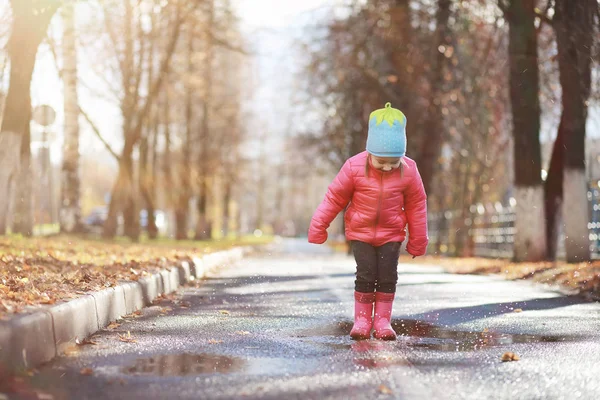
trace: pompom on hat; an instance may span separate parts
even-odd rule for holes
[[[370,115],[369,120],[369,125],[366,149],[370,154],[380,157],[404,157],[406,152],[406,116],[399,110],[391,107],[391,103],[387,102],[384,108],[373,111]]]

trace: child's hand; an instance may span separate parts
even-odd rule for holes
[[[328,237],[328,235],[326,231],[318,233],[313,233],[309,232],[308,238],[308,242],[314,244],[322,244],[326,242]]]

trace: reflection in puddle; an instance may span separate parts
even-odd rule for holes
[[[406,352],[399,351],[393,342],[373,340],[365,340],[354,342],[350,346],[354,353],[354,364],[367,368],[379,368],[383,367],[404,365],[409,366],[413,364],[408,359]]]
[[[521,343],[556,342],[579,340],[575,337],[543,335],[513,334],[489,331],[476,332],[462,331],[413,320],[394,320],[393,323],[394,330],[400,335],[419,339],[412,341],[408,341],[406,345],[410,346],[442,351],[471,351],[483,348],[494,347],[510,344]]]
[[[124,372],[128,374],[145,375],[170,376],[185,376],[212,373],[225,373],[239,371],[245,363],[241,359],[224,356],[204,354],[185,354],[174,354],[160,355],[136,360],[134,365],[124,368]]]
[[[319,327],[301,332],[298,337],[310,337],[309,342],[326,346],[336,350],[352,350],[351,354],[355,364],[364,368],[377,368],[393,366],[414,366],[419,365],[430,366],[435,365],[439,366],[448,365],[456,367],[457,359],[446,360],[438,357],[431,358],[416,356],[410,349],[422,349],[447,352],[467,352],[513,344],[578,341],[586,338],[574,336],[532,335],[524,334],[510,334],[485,330],[481,332],[462,331],[415,320],[395,320],[391,322],[398,336],[398,341],[384,341],[374,340],[352,341],[347,337],[352,326],[351,322],[345,321],[332,325]],[[469,357],[460,362],[470,364]],[[338,342],[340,336],[345,338],[343,343]]]
[[[475,332],[463,331],[415,320],[393,320],[392,325],[399,337],[399,342],[403,346],[442,351],[471,351],[484,348],[495,347],[511,344],[522,343],[560,342],[581,340],[583,338],[572,336],[534,335],[522,334],[512,334],[490,331]],[[321,336],[348,336],[352,326],[351,322],[344,321],[332,326],[324,327],[302,332],[300,337]],[[337,344],[336,348],[350,348],[350,346]]]

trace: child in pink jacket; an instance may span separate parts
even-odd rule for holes
[[[393,108],[388,102],[384,107],[370,114],[366,151],[347,160],[330,186],[325,197],[312,218],[308,234],[309,243],[322,244],[327,240],[327,229],[338,213],[345,209],[345,236],[351,243],[357,266],[355,285],[355,308],[354,325],[349,335],[354,339],[370,339],[373,327],[375,339],[396,340],[396,335],[391,325],[392,304],[394,299],[397,281],[397,268],[401,243],[405,240],[407,225],[410,233],[406,251],[414,257],[424,255],[428,243],[426,194],[415,162],[405,156],[406,142],[406,118],[401,111]]]

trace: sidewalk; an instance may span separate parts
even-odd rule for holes
[[[61,354],[70,346],[83,342],[85,338],[127,314],[138,312],[159,297],[173,292],[190,281],[204,278],[207,273],[223,265],[229,265],[240,260],[249,247],[238,247],[216,252],[208,246],[202,248],[174,249],[157,245],[130,245],[80,240],[76,241],[72,238],[22,240],[15,245],[8,239],[2,238],[0,299],[4,312],[0,321],[0,372],[32,368]]]

